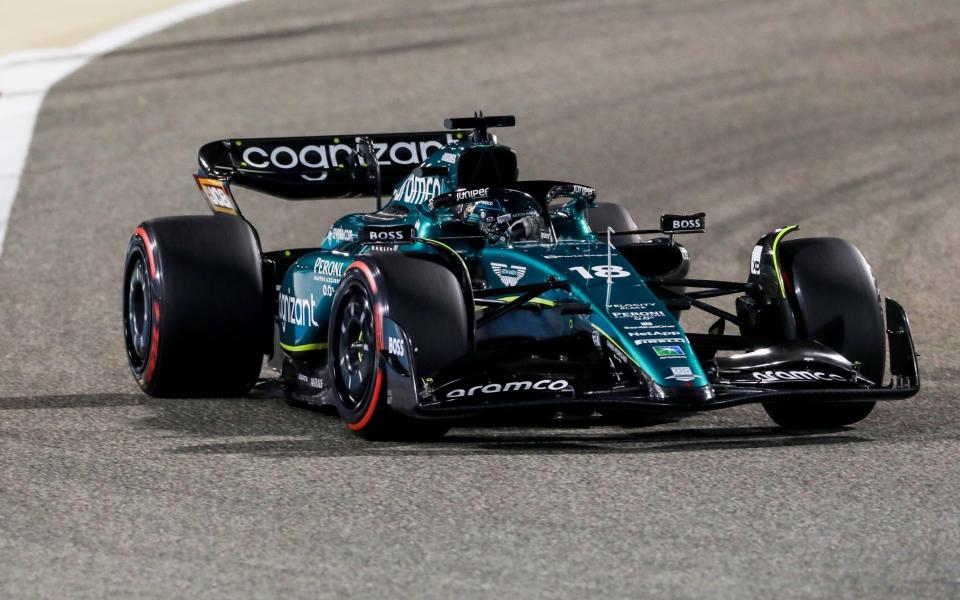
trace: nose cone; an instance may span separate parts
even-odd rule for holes
[[[695,409],[703,406],[711,401],[714,397],[714,391],[711,385],[695,385],[692,381],[687,385],[683,385],[675,387],[663,387],[651,381],[649,385],[651,397],[662,401],[668,404]]]

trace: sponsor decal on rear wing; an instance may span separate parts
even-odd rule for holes
[[[449,144],[465,138],[470,133],[465,130],[382,134],[357,134],[279,138],[226,139],[209,143],[201,147],[198,156],[201,176],[222,180],[276,196],[291,199],[331,198],[375,195],[377,182],[371,176],[363,153],[366,140],[371,142],[379,166],[383,189],[390,190],[432,154]]]

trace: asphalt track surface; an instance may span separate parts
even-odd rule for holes
[[[960,597],[960,455],[956,345],[960,172],[960,4],[953,2],[773,2],[744,0],[631,2],[341,3],[301,0],[240,5],[172,28],[95,61],[52,88],[42,111],[0,261],[0,596],[7,597],[771,597]],[[920,352],[924,391],[913,400],[881,405],[861,425],[807,435],[788,435],[772,427],[760,408],[744,407],[650,427],[463,429],[437,444],[369,444],[353,438],[335,418],[290,407],[281,399],[154,400],[140,394],[127,370],[120,334],[120,267],[129,233],[145,217],[205,211],[190,176],[199,144],[220,137],[433,129],[446,117],[476,110],[516,113],[519,127],[499,134],[518,149],[524,177],[563,177],[595,185],[604,198],[628,204],[640,224],[653,223],[661,211],[708,211],[708,234],[690,241],[695,276],[741,279],[754,241],[770,228],[799,221],[806,235],[842,235],[857,244],[872,263],[883,292],[907,306]],[[239,198],[269,248],[317,244],[333,217],[368,205],[358,200],[292,204],[246,194]]]

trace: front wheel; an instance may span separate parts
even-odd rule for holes
[[[786,279],[792,283],[800,335],[805,338],[818,341],[859,365],[859,372],[877,385],[881,384],[885,368],[885,329],[879,294],[872,271],[860,251],[848,241],[836,238],[806,238],[783,242],[779,254]],[[837,428],[858,422],[869,416],[875,405],[874,401],[860,402],[815,402],[796,405],[788,403],[764,403],[764,408],[773,421],[783,427],[793,429]]]
[[[771,403],[764,403],[764,408],[771,419],[778,425],[786,429],[802,430],[815,429],[832,429],[856,423],[866,418],[872,411],[875,405],[873,401],[861,402],[810,403],[799,406]]]
[[[593,206],[587,209],[586,214],[587,220],[592,232],[601,240],[606,240],[606,235],[609,227],[615,231],[629,231],[636,230],[637,226],[628,210],[620,204],[598,202]],[[614,236],[612,243],[618,247],[641,242],[639,235]]]
[[[386,412],[378,406],[384,396],[384,371],[377,340],[383,336],[382,316],[374,313],[374,298],[369,285],[363,277],[349,276],[341,283],[334,315],[335,329],[330,332],[331,363],[338,399],[337,406],[340,414],[351,430],[362,431],[369,427],[373,430],[379,429],[381,418]]]
[[[449,427],[445,423],[408,417],[392,410],[388,404],[385,359],[384,318],[389,317],[403,329],[413,344],[415,370],[420,377],[429,376],[467,352],[467,313],[460,286],[453,274],[443,266],[429,260],[407,256],[400,253],[380,253],[362,257],[349,266],[333,298],[329,331],[329,357],[338,412],[348,428],[365,439],[374,440],[392,439],[413,440],[435,439],[445,434]]]

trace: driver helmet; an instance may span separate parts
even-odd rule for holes
[[[541,233],[544,229],[541,216],[536,209],[530,206],[523,206],[518,202],[511,202],[506,199],[486,198],[457,206],[457,215],[461,222],[476,226],[487,236],[493,238],[500,238],[510,241],[533,241],[540,240]]]

